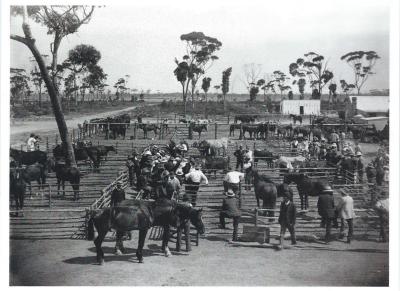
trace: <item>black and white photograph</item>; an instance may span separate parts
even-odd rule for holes
[[[234,287],[388,287],[396,291],[399,286],[399,157],[399,2],[389,0],[291,0],[269,1],[254,0],[88,1],[40,1],[4,1],[1,6],[1,144],[2,208],[3,250],[2,275],[5,287],[19,286]]]

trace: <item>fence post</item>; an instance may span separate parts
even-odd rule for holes
[[[137,129],[137,123],[135,120],[134,129],[134,138],[136,141]]]
[[[75,140],[75,131],[73,127],[72,131],[72,135],[71,133],[72,137],[72,142],[76,141]]]
[[[55,144],[58,145],[58,134],[56,134],[55,137]]]
[[[243,136],[243,125],[244,124],[240,123],[240,133],[239,138],[241,141],[244,137]]]
[[[230,114],[228,112],[228,126],[230,122]]]
[[[218,134],[217,133],[218,125],[216,121],[215,124],[215,139],[217,139]]]
[[[46,140],[46,152],[49,152],[49,140],[47,135]]]
[[[49,187],[49,208],[51,208],[51,193],[52,195],[51,190],[51,185],[49,184],[48,183]]]
[[[116,151],[114,152],[118,153],[118,140],[116,143],[116,148],[115,149]]]
[[[239,182],[239,208],[243,207],[242,206],[242,184],[243,183]]]
[[[174,122],[176,125],[176,112],[174,115]]]
[[[257,228],[258,224],[258,210],[256,207],[255,212],[255,225]]]

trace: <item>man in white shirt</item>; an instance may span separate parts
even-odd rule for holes
[[[184,201],[188,201],[190,196],[191,200],[191,204],[194,206],[192,207],[196,206],[197,194],[201,182],[204,182],[207,186],[208,182],[208,179],[200,169],[199,165],[196,165],[194,171],[192,171],[185,175],[186,184],[185,191],[186,192],[182,200]]]
[[[232,171],[232,169],[233,168],[229,167],[229,171],[226,175],[223,181],[224,190],[225,194],[229,189],[232,189],[236,196],[237,194],[238,196],[239,185],[242,179],[244,179],[244,173],[237,171]]]
[[[245,151],[244,156],[244,160],[248,159],[248,160],[252,162],[253,160],[253,153],[249,148],[247,145]]]
[[[353,233],[353,219],[355,218],[354,205],[353,198],[349,196],[347,192],[341,190],[341,194],[342,196],[336,208],[338,212],[338,214],[341,220],[340,233],[340,237],[343,238],[344,236],[344,226],[345,222],[344,221],[346,220],[348,227],[347,243],[351,243],[351,241]]]
[[[35,134],[32,133],[30,136],[30,137],[27,142],[27,150],[28,152],[36,150],[35,149],[36,140],[35,138]]]

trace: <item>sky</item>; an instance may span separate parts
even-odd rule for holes
[[[260,78],[276,70],[280,70],[289,75],[288,68],[291,62],[311,51],[321,54],[328,60],[328,69],[334,72],[334,80],[339,86],[339,80],[344,79],[351,84],[354,78],[352,70],[340,57],[348,52],[356,50],[372,50],[377,52],[380,57],[374,69],[376,73],[369,78],[362,91],[367,93],[371,89],[389,89],[389,63],[390,1],[380,0],[347,0],[257,1],[216,1],[203,0],[201,1],[153,1],[118,4],[110,4],[96,9],[90,22],[82,26],[78,32],[63,39],[59,53],[59,61],[65,60],[69,50],[80,44],[91,44],[101,52],[102,57],[99,63],[108,75],[107,84],[112,85],[121,77],[129,74],[128,87],[140,90],[148,90],[166,92],[180,92],[182,86],[176,80],[173,74],[175,56],[179,59],[185,54],[185,45],[180,39],[180,35],[194,31],[200,31],[221,41],[223,47],[216,53],[219,58],[204,75],[212,78],[211,86],[220,84],[223,70],[232,66],[231,91],[235,93],[245,93],[246,88],[243,82],[245,64],[253,63],[261,66]],[[21,44],[11,40],[10,59],[11,67],[25,68],[30,71],[33,66],[29,50]],[[49,47],[51,40],[43,26],[32,23],[32,31],[41,54],[50,54]],[[11,17],[11,33],[22,35],[21,22],[20,17]],[[299,93],[296,86],[293,93]],[[307,85],[306,92],[310,91]]]

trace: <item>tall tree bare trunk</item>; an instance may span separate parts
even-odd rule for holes
[[[29,25],[27,21],[28,16],[26,6],[24,6],[23,21],[22,27],[24,32],[25,38],[20,36],[15,35],[11,35],[10,38],[24,44],[29,48],[38,64],[40,71],[42,77],[46,85],[52,106],[54,114],[60,135],[60,137],[67,151],[66,162],[69,165],[76,166],[76,163],[74,153],[71,142],[68,138],[68,131],[58,96],[58,92],[55,86],[55,84],[50,77],[50,76],[43,59],[35,44],[35,39],[32,38],[31,30]]]

